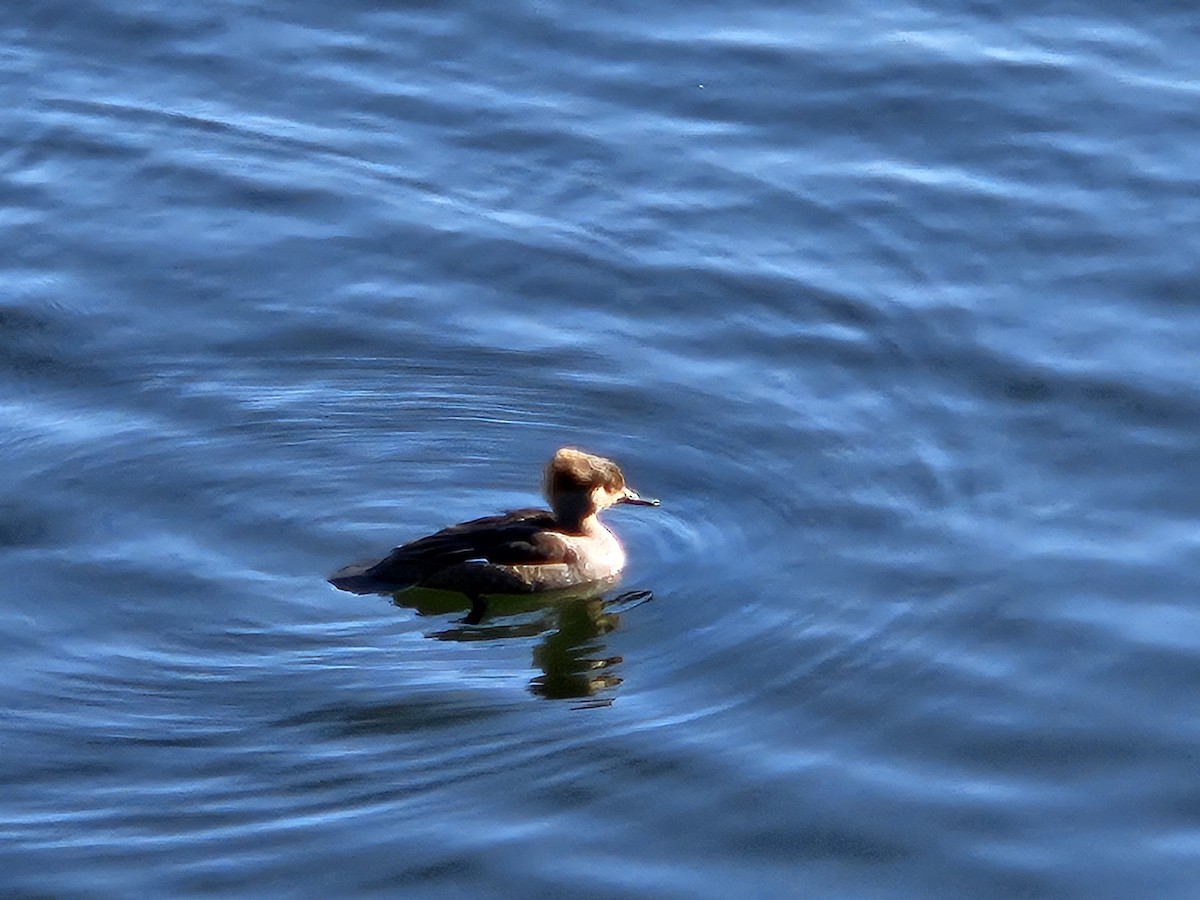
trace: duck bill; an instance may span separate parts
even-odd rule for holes
[[[631,489],[626,488],[624,495],[616,502],[620,504],[655,507],[660,505],[660,501],[656,499],[642,497],[636,492]]]

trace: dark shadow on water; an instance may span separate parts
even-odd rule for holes
[[[553,700],[587,700],[575,708],[610,706],[614,698],[598,696],[612,691],[623,681],[614,670],[623,660],[621,656],[606,656],[603,637],[619,627],[620,615],[652,599],[650,590],[627,591],[607,599],[601,593],[581,596],[565,594],[529,596],[493,597],[474,605],[463,595],[412,589],[395,594],[392,601],[399,607],[415,610],[419,615],[443,615],[454,612],[467,612],[464,618],[450,627],[426,635],[434,640],[462,642],[478,642],[543,636],[532,652],[533,665],[543,673],[530,680],[529,689],[536,696]]]

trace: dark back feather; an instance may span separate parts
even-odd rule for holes
[[[432,574],[457,564],[478,560],[504,565],[564,563],[560,542],[547,540],[543,533],[557,524],[553,514],[542,509],[521,509],[497,516],[484,517],[452,526],[396,548],[386,558],[365,572],[371,577],[396,582],[416,583]]]

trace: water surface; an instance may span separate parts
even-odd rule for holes
[[[441,7],[220,2],[199,7],[113,1],[15,6],[0,14],[0,410],[0,564],[4,573],[0,889],[15,896],[339,895],[661,897],[1193,897],[1200,878],[1194,687],[1200,677],[1196,260],[1200,255],[1194,12],[1182,9],[859,3],[829,11],[751,6],[456,4]],[[461,611],[338,593],[323,580],[335,568],[459,520],[535,503],[542,462],[563,443],[612,456],[661,509],[612,511],[632,559],[623,585],[602,600],[512,608],[465,626]]]

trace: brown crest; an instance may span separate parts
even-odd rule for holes
[[[588,494],[598,486],[613,492],[621,490],[625,485],[624,478],[618,466],[609,460],[571,448],[560,448],[546,466],[542,488],[548,498],[570,493]]]

